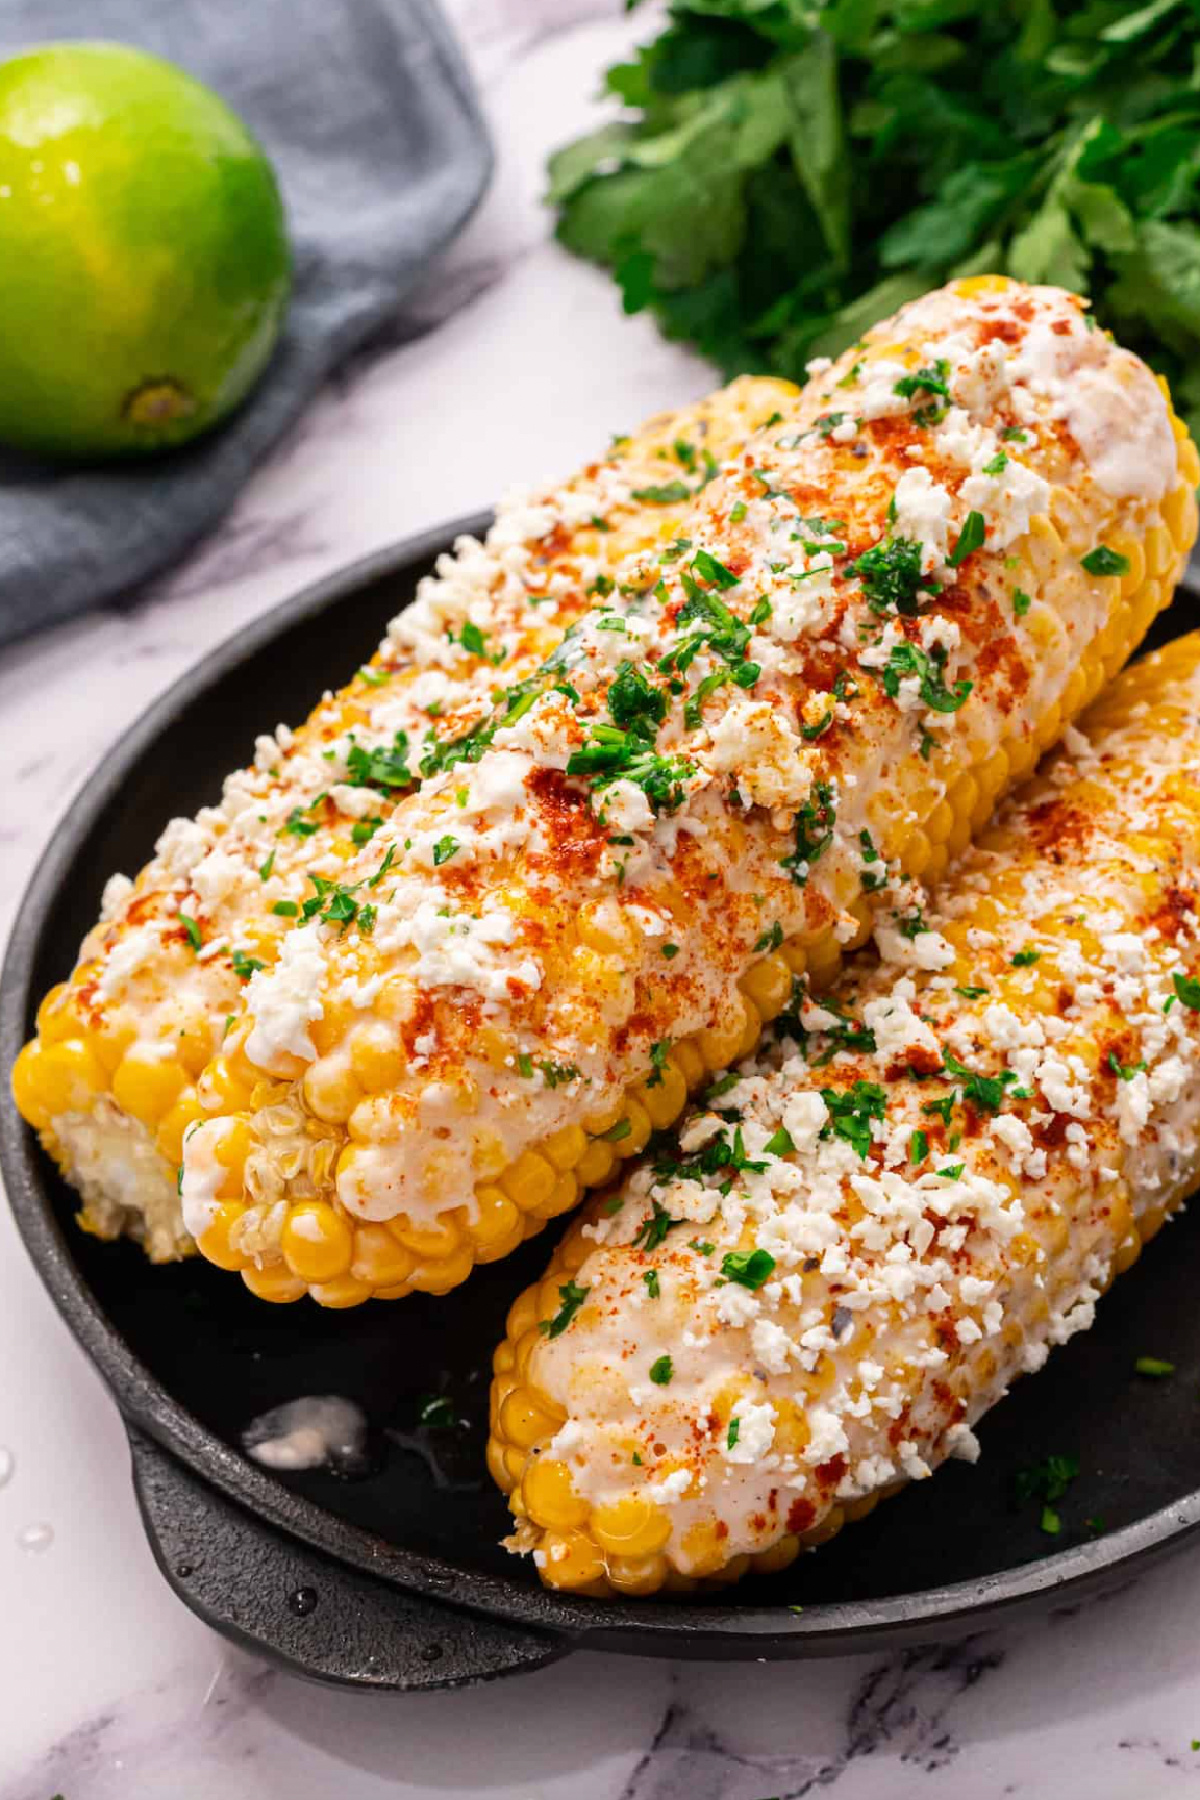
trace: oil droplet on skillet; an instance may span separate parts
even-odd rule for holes
[[[307,1617],[315,1611],[319,1597],[316,1589],[309,1586],[297,1588],[288,1597],[288,1608],[298,1617]]]

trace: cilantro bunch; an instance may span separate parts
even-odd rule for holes
[[[666,336],[692,342],[727,373],[770,370],[801,381],[809,357],[837,354],[875,320],[952,275],[997,271],[1090,293],[1099,319],[1169,375],[1182,410],[1200,415],[1200,6],[1193,0],[733,0],[672,0],[666,26],[632,61],[609,68],[604,81],[625,116],[560,150],[551,161],[550,201],[560,209],[559,236],[575,252],[613,268],[629,312],[651,308]]]

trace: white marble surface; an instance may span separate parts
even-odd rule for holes
[[[990,1633],[953,1650],[805,1665],[682,1665],[582,1656],[514,1682],[466,1692],[382,1700],[317,1690],[257,1666],[226,1647],[180,1607],[157,1574],[138,1523],[118,1418],[31,1273],[7,1216],[0,1210],[0,1439],[16,1460],[9,1480],[0,1455],[0,1800],[264,1800],[371,1800],[378,1795],[492,1795],[498,1800],[783,1800],[835,1789],[844,1800],[993,1800],[1005,1795],[1111,1800],[1200,1793],[1200,1553],[1185,1554],[1118,1596],[1019,1632]],[[637,416],[701,392],[710,378],[701,364],[658,340],[646,320],[623,320],[611,283],[557,250],[538,202],[545,150],[581,128],[602,66],[634,33],[613,0],[457,0],[453,8],[482,82],[500,153],[496,184],[476,220],[406,313],[406,324],[446,317],[432,334],[362,357],[323,397],[255,481],[226,525],[183,567],[134,605],[40,637],[0,658],[0,754],[7,776],[0,826],[0,930],[5,929],[53,818],[120,729],[200,653],[300,583],[381,543],[488,501],[503,483],[564,470]]]

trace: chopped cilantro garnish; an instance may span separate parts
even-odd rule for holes
[[[739,523],[746,517],[747,507],[745,500],[739,499],[732,507],[729,515],[731,523]]]
[[[661,953],[666,959],[671,960],[679,953],[679,945],[672,943],[666,943],[661,948]]]
[[[765,1250],[756,1248],[750,1251],[737,1251],[727,1252],[722,1261],[721,1276],[753,1291],[759,1290],[770,1277],[776,1267],[775,1258]]]
[[[984,986],[955,985],[955,991],[964,998],[972,1001],[987,994],[990,990]]]
[[[559,1310],[552,1319],[540,1321],[540,1328],[549,1338],[554,1339],[561,1335],[567,1328],[587,1297],[590,1290],[579,1286],[571,1279],[564,1285],[559,1287],[558,1292],[561,1304]]]
[[[675,1225],[682,1223],[682,1219],[673,1218],[657,1199],[652,1199],[652,1215],[646,1219],[633,1239],[634,1246],[651,1252],[664,1242],[668,1231]]]
[[[632,498],[637,501],[655,504],[672,504],[687,500],[691,491],[683,481],[677,480],[667,484],[653,484],[632,491]]]
[[[721,589],[728,589],[738,585],[740,580],[729,568],[705,550],[698,549],[692,563],[692,568],[698,577]]]
[[[941,358],[934,365],[922,367],[912,374],[900,378],[894,385],[893,392],[903,398],[910,399],[921,393],[940,396],[950,401],[950,391],[947,385],[948,363]]]
[[[764,1153],[781,1157],[794,1151],[795,1147],[793,1139],[785,1127],[779,1126],[764,1145]]]
[[[280,835],[285,834],[294,836],[301,839],[310,837],[316,833],[319,828],[318,822],[304,816],[308,809],[297,806],[292,809],[280,831]]]
[[[273,914],[282,917],[294,917],[298,916],[300,909],[297,903],[289,900],[280,900],[273,904],[271,910]]]
[[[1006,1087],[1018,1079],[1014,1071],[1005,1070],[997,1077],[984,1076],[972,1071],[958,1060],[949,1050],[943,1049],[943,1059],[946,1071],[962,1079],[962,1097],[984,1110],[996,1112],[1003,1104]]]
[[[432,850],[433,866],[438,867],[443,865],[453,857],[461,847],[460,842],[451,835],[445,835],[434,844]]]
[[[1175,996],[1181,1001],[1184,1006],[1192,1010],[1200,1011],[1200,979],[1185,976],[1175,973],[1172,978]]]
[[[777,920],[769,930],[760,935],[754,946],[754,952],[759,953],[776,949],[780,947],[784,940],[782,925]]]
[[[917,616],[922,593],[937,594],[940,588],[921,572],[921,545],[917,540],[900,537],[872,547],[849,565],[849,572],[861,581],[871,610],[880,615],[894,612],[907,616]]]
[[[937,1169],[935,1173],[943,1179],[954,1181],[959,1179],[963,1175],[965,1163],[958,1163]]]
[[[629,662],[622,662],[607,694],[607,709],[614,723],[649,742],[653,742],[656,728],[665,718],[667,710],[667,696],[659,689],[653,686],[644,673]]]
[[[643,1278],[648,1294],[652,1298],[660,1298],[659,1276],[657,1270],[651,1269],[643,1272]]]
[[[428,1430],[444,1430],[457,1429],[467,1422],[458,1414],[452,1401],[447,1395],[435,1394],[426,1394],[419,1397],[417,1409],[417,1423],[419,1427]]]
[[[982,548],[986,534],[985,522],[981,512],[972,509],[968,514],[963,526],[948,556],[947,561],[950,567],[958,568],[967,556]]]
[[[1017,1501],[1022,1504],[1032,1500],[1042,1500],[1041,1528],[1051,1535],[1057,1535],[1062,1525],[1053,1504],[1064,1496],[1079,1473],[1079,1462],[1074,1456],[1053,1454],[1043,1461],[1018,1472],[1015,1478],[1014,1487]]]
[[[260,881],[266,882],[272,874],[277,850],[273,848],[263,864],[259,866],[257,871]]]
[[[200,929],[195,919],[180,912],[178,916],[180,923],[183,927],[188,941],[193,952],[199,953],[203,945],[203,941]]]
[[[532,1058],[528,1053],[522,1052],[517,1055],[517,1063],[519,1074],[526,1079],[532,1078],[533,1072],[533,1063]]]
[[[581,1073],[577,1065],[560,1063],[545,1060],[536,1064],[548,1089],[555,1090],[557,1086],[578,1078]]]
[[[835,1135],[851,1144],[861,1158],[867,1157],[872,1141],[871,1121],[884,1119],[886,1110],[886,1091],[878,1084],[857,1079],[850,1090],[842,1092],[826,1088],[819,1090],[830,1115],[821,1133],[822,1139]]]
[[[1008,463],[1008,455],[1003,451],[999,451],[992,459],[982,466],[981,473],[986,476],[995,477],[1003,473]]]
[[[1040,959],[1042,953],[1036,949],[1026,948],[1014,954],[1011,960],[1011,967],[1027,967],[1036,964]]]
[[[1018,619],[1027,615],[1032,604],[1032,597],[1026,592],[1019,588],[1014,588],[1012,599],[1014,614]]]
[[[885,692],[893,699],[898,697],[901,679],[914,676],[919,679],[921,700],[932,710],[942,713],[955,713],[962,707],[972,690],[973,683],[965,679],[957,681],[951,690],[945,684],[943,674],[945,655],[928,654],[916,645],[905,642],[893,645],[888,662],[881,672],[880,679]]]
[[[1109,1051],[1107,1060],[1108,1065],[1121,1081],[1131,1081],[1137,1073],[1147,1070],[1147,1064],[1145,1058],[1133,1065],[1123,1065],[1115,1051]]]
[[[1081,560],[1081,565],[1088,573],[1098,577],[1123,576],[1128,573],[1130,565],[1127,557],[1102,544],[1089,551]]]
[[[351,835],[352,842],[360,846],[367,843],[384,822],[380,815],[374,815],[355,820],[352,826]]]
[[[699,1255],[704,1256],[711,1255],[716,1247],[713,1243],[703,1240],[696,1239],[689,1241],[689,1247],[695,1250]]]
[[[468,620],[463,625],[456,640],[470,653],[479,657],[488,655],[486,636],[478,625]]]
[[[265,964],[260,960],[247,955],[241,948],[235,948],[231,955],[231,963],[234,974],[243,980],[248,980],[255,972],[264,968]]]
[[[632,1128],[631,1120],[627,1117],[623,1117],[607,1130],[600,1134],[601,1139],[610,1142],[620,1142],[630,1135]]]
[[[649,1374],[651,1381],[658,1385],[667,1385],[671,1381],[673,1373],[673,1363],[670,1354],[663,1354],[650,1367]]]
[[[821,857],[832,843],[836,818],[836,806],[832,785],[819,781],[812,797],[799,808],[795,816],[795,850],[779,865],[791,872],[793,881],[802,888],[806,885],[810,869]]]
[[[359,677],[368,685],[376,688],[386,684],[390,677],[390,671],[381,669],[373,669],[368,666],[361,666],[358,671]]]
[[[741,1420],[735,1417],[730,1419],[727,1430],[726,1439],[727,1448],[731,1449],[738,1443]]]
[[[1175,1363],[1147,1355],[1142,1355],[1135,1358],[1134,1369],[1138,1375],[1155,1379],[1163,1379],[1175,1373]]]
[[[390,747],[380,746],[370,750],[358,744],[352,745],[347,756],[347,784],[353,786],[366,786],[388,791],[413,785],[416,779],[406,761],[409,744],[407,732],[397,731]]]
[[[902,914],[894,914],[899,934],[908,941],[915,941],[916,937],[931,929],[924,918],[923,910],[918,906],[914,906]]]
[[[1005,441],[1012,441],[1023,442],[1027,441],[1027,433],[1019,427],[1007,427],[1001,431],[1000,436]]]
[[[924,1160],[928,1153],[928,1141],[927,1134],[922,1129],[915,1129],[910,1136],[908,1146],[909,1161],[915,1166]]]
[[[652,1044],[650,1052],[652,1071],[645,1082],[648,1089],[662,1084],[663,1076],[671,1046],[671,1039],[663,1039]]]

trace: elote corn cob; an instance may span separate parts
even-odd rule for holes
[[[326,696],[301,729],[260,738],[254,766],[228,779],[221,804],[171,824],[135,883],[118,876],[107,886],[101,920],[85,940],[72,978],[49,993],[38,1015],[38,1037],[21,1052],[12,1076],[18,1105],[82,1196],[83,1225],[105,1239],[129,1232],[160,1262],[193,1248],[182,1219],[177,1180],[183,1134],[201,1115],[195,1086],[254,972],[274,959],[279,937],[313,891],[312,878],[335,883],[356,846],[368,841],[412,778],[408,748],[444,716],[467,728],[490,707],[494,684],[539,664],[615,565],[634,552],[652,553],[674,535],[684,499],[796,390],[774,379],[745,378],[692,407],[654,418],[560,488],[509,495],[485,544],[462,538],[391,626],[375,657],[342,692]]]
[[[1015,1378],[1092,1320],[1096,1300],[1200,1178],[1200,633],[1126,671],[1054,762],[950,872],[931,912],[897,909],[880,932],[882,962],[859,960],[825,1007],[801,993],[767,1054],[717,1083],[665,1147],[608,1202],[594,1202],[572,1226],[543,1279],[515,1303],[495,1367],[489,1464],[520,1522],[511,1547],[532,1552],[547,1585],[591,1593],[646,1593],[780,1569],[905,1481],[926,1477],[946,1456],[978,1456],[973,1426]]]
[[[695,499],[656,568],[622,567],[534,678],[501,690],[492,717],[467,734],[441,733],[420,759],[423,777],[331,890],[320,886],[272,966],[249,983],[244,1013],[199,1085],[209,1115],[184,1144],[184,1215],[204,1254],[273,1302],[310,1294],[328,1307],[449,1288],[563,1211],[679,1114],[689,1088],[751,1047],[803,968],[819,983],[869,931],[873,901],[892,872],[935,876],[986,817],[1000,788],[1023,773],[1128,654],[1172,589],[1195,533],[1197,455],[1147,368],[1091,325],[1075,296],[988,277],[960,283],[912,304],[828,368]]]

